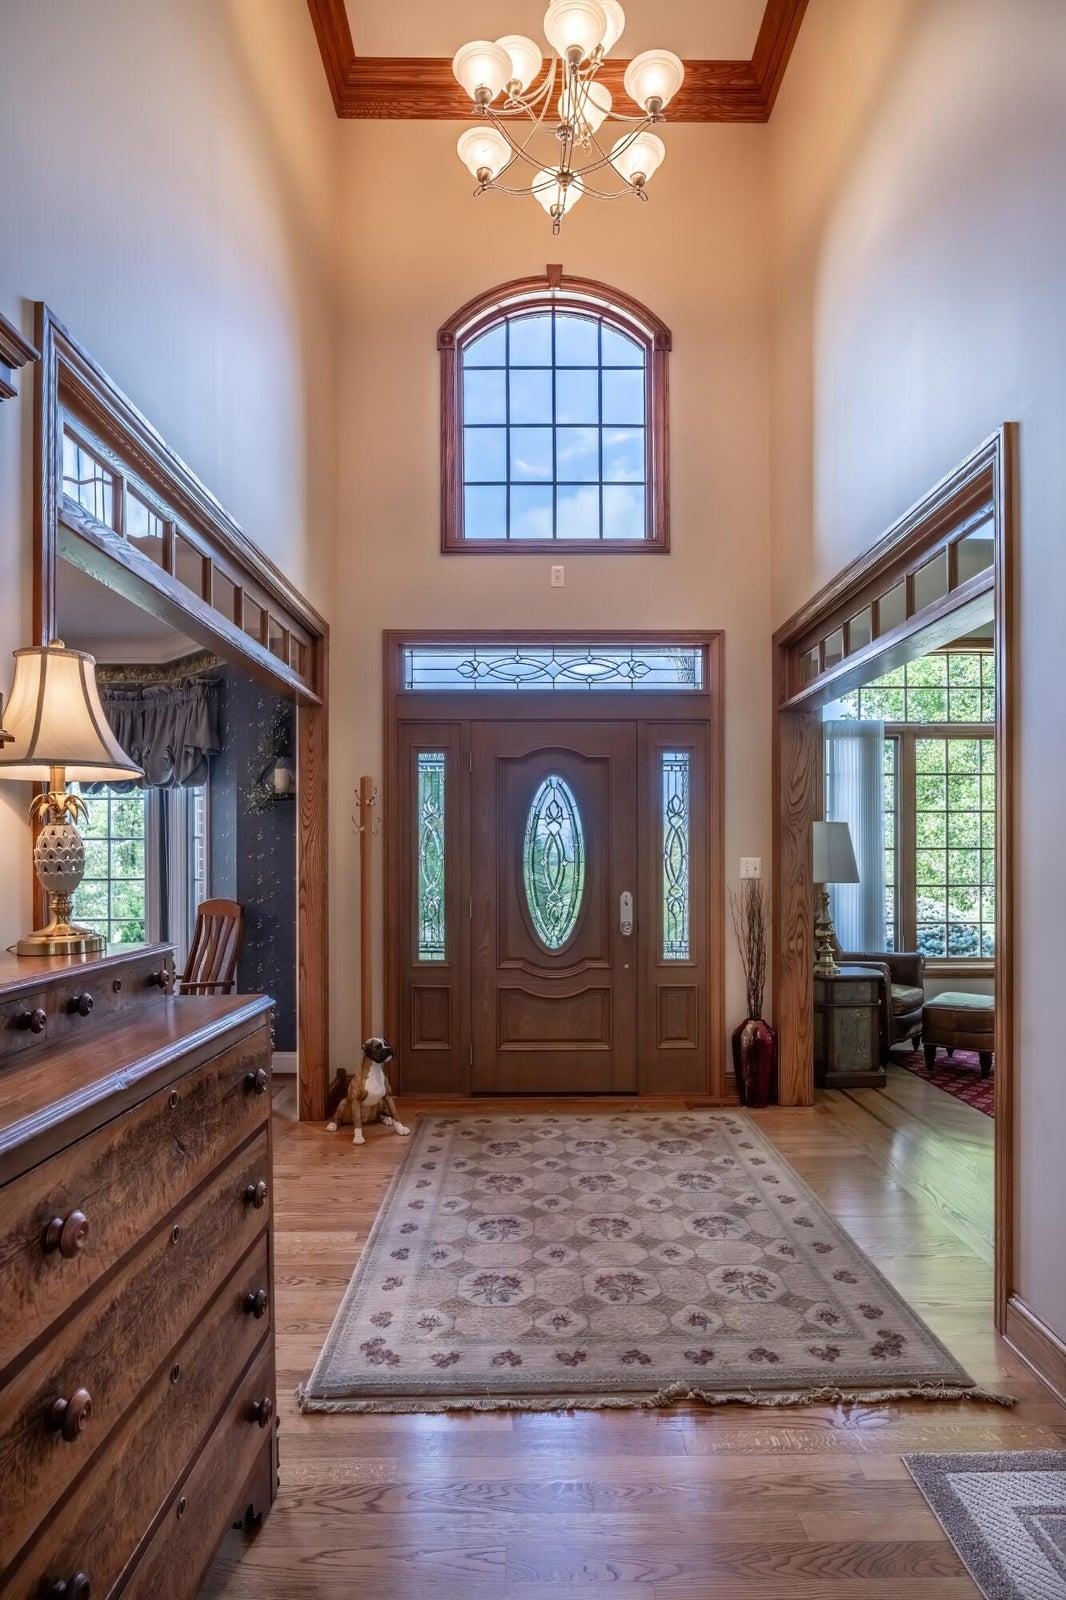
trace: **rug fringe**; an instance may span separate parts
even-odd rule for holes
[[[607,1409],[652,1409],[696,1401],[707,1406],[738,1404],[754,1407],[795,1407],[835,1403],[876,1404],[904,1400],[948,1402],[981,1401],[1012,1408],[1016,1398],[975,1385],[921,1384],[899,1385],[876,1389],[844,1389],[830,1386],[790,1391],[718,1391],[702,1389],[677,1381],[653,1393],[582,1394],[569,1396],[471,1395],[424,1397],[327,1398],[310,1394],[306,1385],[300,1385],[295,1392],[301,1413],[366,1414],[432,1414],[450,1412],[559,1412]]]

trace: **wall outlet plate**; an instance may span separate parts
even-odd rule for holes
[[[740,859],[740,879],[760,879],[762,875],[762,865],[761,858],[755,857],[745,857]]]
[[[550,568],[550,587],[555,588],[561,588],[565,586],[565,567],[562,565],[552,565]]]

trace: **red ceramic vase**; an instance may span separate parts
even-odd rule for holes
[[[732,1036],[732,1053],[738,1093],[742,1105],[755,1108],[765,1107],[774,1099],[776,1092],[776,1035],[774,1029],[763,1020],[749,1018],[735,1029]]]

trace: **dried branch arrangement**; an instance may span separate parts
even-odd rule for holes
[[[767,941],[770,916],[770,891],[768,883],[760,878],[746,878],[739,887],[730,887],[729,900],[733,925],[746,984],[747,1014],[749,1019],[762,1019],[767,967]]]

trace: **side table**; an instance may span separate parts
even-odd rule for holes
[[[816,1083],[825,1088],[885,1087],[886,1072],[880,1061],[880,1035],[879,1018],[881,974],[869,967],[844,965],[833,977],[814,977],[814,1046]]]

